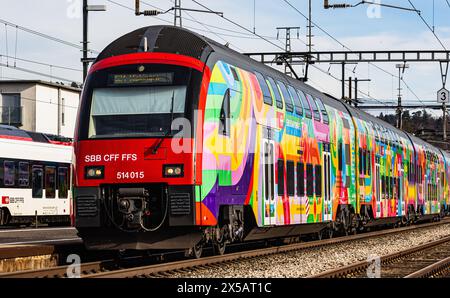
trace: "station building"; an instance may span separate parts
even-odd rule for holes
[[[0,80],[0,124],[14,126],[25,130],[50,134],[73,138],[76,118],[80,97],[81,89],[66,84],[49,82],[38,80]]]

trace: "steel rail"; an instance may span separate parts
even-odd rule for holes
[[[168,271],[184,270],[188,268],[206,266],[227,262],[231,262],[280,253],[311,248],[321,247],[348,242],[378,237],[443,225],[450,223],[450,219],[445,219],[438,222],[429,223],[405,227],[348,236],[329,239],[298,243],[281,246],[239,252],[216,256],[206,257],[198,259],[192,259],[145,266],[122,269],[118,266],[117,261],[111,260],[106,260],[81,264],[80,272],[82,277],[104,278],[111,277],[130,277],[140,275],[166,276]],[[65,265],[51,268],[4,273],[0,273],[0,278],[24,278],[47,277],[66,277],[70,265]]]
[[[310,278],[340,278],[363,272],[365,270],[372,264],[367,261],[361,261],[340,268],[328,270],[324,272],[307,277]],[[381,264],[385,264],[390,263],[394,261],[402,259],[418,252],[427,250],[449,242],[450,242],[450,236],[435,241],[413,247],[406,250],[386,255],[380,258]]]
[[[164,277],[169,276],[176,272],[182,272],[187,269],[192,268],[202,268],[214,265],[229,263],[270,255],[312,248],[321,247],[353,241],[378,237],[423,228],[433,226],[437,223],[418,226],[394,229],[388,231],[374,232],[337,238],[301,243],[292,244],[278,247],[273,247],[233,253],[224,255],[207,257],[198,259],[186,260],[162,264],[152,265],[107,272],[97,273],[85,276],[87,278],[124,278],[144,276],[149,277]],[[446,241],[450,241],[450,238]]]

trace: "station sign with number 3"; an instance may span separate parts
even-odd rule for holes
[[[449,103],[449,90],[443,88],[439,90],[437,94],[437,101],[440,103]]]

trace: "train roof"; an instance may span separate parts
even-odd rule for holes
[[[220,57],[236,64],[241,68],[251,71],[257,71],[269,75],[275,79],[295,85],[314,96],[320,96],[324,103],[345,113],[351,114],[362,120],[376,124],[395,133],[400,136],[411,139],[434,152],[439,152],[440,150],[432,145],[397,128],[388,123],[369,114],[353,107],[300,81],[290,77],[273,68],[252,59],[226,46],[206,37],[186,29],[172,26],[159,25],[144,27],[131,32],[115,40],[100,53],[94,63],[110,57],[127,54],[140,52],[144,52],[144,46],[147,45],[147,52],[156,52],[173,53],[193,57],[207,64],[210,53],[215,52]]]
[[[7,139],[11,139],[29,141],[43,143],[61,144],[66,145],[71,143],[73,139],[65,137],[42,133],[34,132],[23,130],[13,126],[4,125],[0,125],[0,138]]]

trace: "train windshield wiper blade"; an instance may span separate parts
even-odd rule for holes
[[[173,121],[174,107],[174,90],[172,96],[171,100],[171,104],[170,117],[171,121],[170,122],[170,126],[164,133],[160,138],[160,139],[156,145],[154,147],[152,151],[153,154],[156,154],[163,141],[164,138],[170,136],[171,136],[171,126]]]

